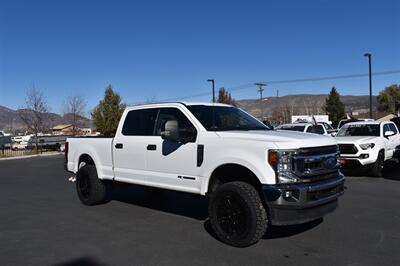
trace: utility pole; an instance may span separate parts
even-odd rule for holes
[[[373,118],[372,111],[372,72],[371,53],[365,53],[364,56],[368,57],[369,67],[369,100],[370,116],[371,120]]]
[[[212,102],[215,103],[215,80],[213,79],[208,79],[207,82],[211,82],[212,84]]]
[[[261,116],[261,120],[263,120],[263,98],[262,96],[264,89],[263,87],[267,85],[263,82],[259,82],[254,84],[255,85],[258,87],[258,91],[260,94],[260,104]]]

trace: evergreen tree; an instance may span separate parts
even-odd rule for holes
[[[345,114],[345,108],[343,102],[342,103],[340,99],[340,95],[334,86],[331,90],[329,95],[325,102],[324,110],[328,113],[329,117],[329,120],[332,121],[334,127],[338,127],[337,126],[339,122]]]
[[[219,103],[223,103],[232,105],[236,106],[236,101],[232,98],[230,93],[223,87],[222,87],[219,89],[217,102]]]
[[[400,85],[396,85],[394,84],[387,87],[382,91],[379,94],[378,98],[377,98],[379,105],[379,110],[383,111],[387,111],[393,113],[398,112],[400,108]]]
[[[121,98],[119,94],[114,92],[110,84],[105,90],[104,99],[100,101],[91,114],[92,116],[93,122],[97,130],[106,136],[114,136],[120,119],[123,112],[126,106],[121,103]]]

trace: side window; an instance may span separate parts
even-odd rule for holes
[[[392,132],[393,131],[396,135],[398,132],[398,131],[395,125],[391,123],[390,122],[389,126]]]
[[[152,136],[154,131],[154,127],[157,115],[158,109],[143,109],[141,110],[135,110],[129,111],[125,119],[122,131],[122,134],[128,136]]]
[[[384,124],[383,129],[383,137],[387,131],[391,131],[390,126],[389,128],[389,124]]]
[[[323,125],[319,125],[315,126],[312,125],[307,128],[307,132],[312,133],[319,134],[323,135],[325,132]]]
[[[161,132],[165,130],[165,125],[168,120],[176,120],[178,121],[178,125],[180,136],[185,137],[189,136],[189,135],[193,136],[193,133],[197,133],[196,129],[195,128],[185,115],[178,109],[174,108],[162,108],[158,109],[160,110],[158,117],[155,135],[160,136]]]

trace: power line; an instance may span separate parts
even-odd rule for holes
[[[275,84],[281,84],[300,83],[331,80],[347,79],[364,77],[369,76],[369,72],[364,74],[356,74],[344,75],[330,76],[318,77],[298,79],[278,80],[266,81],[266,85]],[[180,96],[162,100],[165,101],[170,101],[183,100],[193,98],[201,97],[210,95],[209,91],[204,93],[192,94],[193,95]],[[240,85],[229,87],[229,91],[235,91],[247,89],[253,87],[255,83],[248,83]],[[376,72],[372,73],[372,76],[376,76],[396,74],[400,74],[400,70],[392,70],[390,71],[386,71]]]
[[[261,115],[261,119],[263,119],[263,98],[262,96],[264,89],[263,87],[266,86],[266,83],[262,82],[257,82],[259,83],[253,83],[258,87],[258,91],[260,94],[260,105]]]

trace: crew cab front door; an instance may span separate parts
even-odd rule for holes
[[[200,192],[201,182],[199,175],[200,168],[197,167],[198,131],[188,117],[179,108],[169,108],[160,108],[158,115],[154,134],[155,136],[152,142],[146,143],[152,148],[147,150],[146,155],[147,170],[149,175],[148,181],[157,185],[161,185],[166,188],[191,192]],[[178,142],[161,139],[161,132],[165,130],[165,123],[170,120],[174,120],[178,122],[179,133],[183,140]],[[187,139],[188,135],[190,140]]]
[[[393,154],[397,146],[400,145],[400,136],[397,129],[395,125],[391,123],[387,123],[383,125],[383,137],[386,148],[385,156],[386,154],[386,159],[391,159],[393,156]],[[391,136],[385,137],[385,134],[387,131],[391,131],[395,133],[395,134]]]

